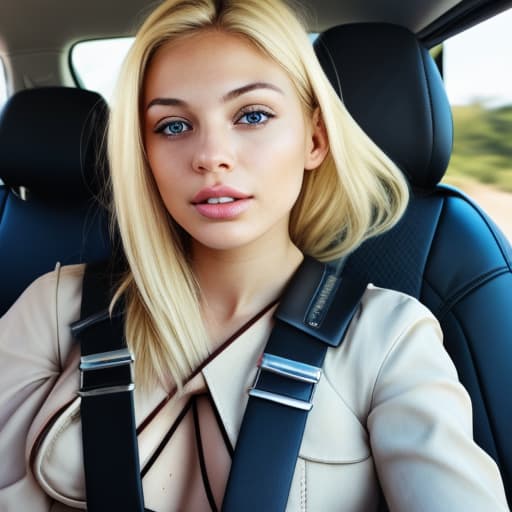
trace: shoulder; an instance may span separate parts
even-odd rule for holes
[[[443,334],[439,323],[430,310],[414,298],[403,293],[370,285],[363,299],[359,324],[356,342],[364,345],[363,349],[368,353],[375,355],[373,362],[378,373],[376,377],[383,381],[386,373],[390,374],[393,368],[396,372],[396,376],[404,380],[407,374],[414,373],[418,376],[425,368],[430,375],[434,365],[453,380],[458,380],[454,365],[443,347]],[[372,336],[367,335],[369,329]]]
[[[82,283],[86,265],[84,264],[67,265],[63,266],[57,264],[55,270],[43,275],[34,281],[27,291],[33,288],[40,291],[39,293],[55,293],[66,298],[81,292]]]
[[[38,346],[41,350],[48,351],[52,346],[56,353],[52,355],[62,363],[68,351],[70,343],[68,331],[70,323],[79,318],[80,312],[82,283],[85,265],[60,266],[58,263],[55,270],[43,275],[30,284],[27,288],[0,320],[0,339],[10,339],[4,343],[22,342],[30,344],[31,350],[38,351]]]
[[[347,345],[353,349],[364,350],[369,358],[376,364],[380,366],[393,350],[400,344],[418,344],[418,334],[426,332],[429,338],[429,343],[442,344],[443,335],[439,323],[430,310],[416,299],[404,293],[389,289],[382,288],[369,284],[362,298],[359,311],[352,324],[346,339]]]
[[[360,307],[350,326],[342,347],[346,352],[355,351],[365,353],[368,359],[380,364],[394,347],[415,331],[420,330],[425,327],[431,335],[432,342],[439,344],[442,340],[442,332],[437,320],[429,310],[416,299],[404,293],[379,287],[369,284],[361,300]]]
[[[55,305],[57,299],[68,299],[80,292],[85,266],[84,264],[63,266],[57,263],[56,268],[52,271],[45,274],[39,277],[30,284],[6,313],[5,316],[17,314],[21,311],[31,311],[34,309],[44,309]]]
[[[357,321],[363,324],[370,323],[377,326],[381,329],[383,334],[388,334],[385,338],[382,335],[379,339],[389,341],[398,338],[402,332],[418,322],[426,322],[431,324],[440,334],[440,328],[436,318],[433,315],[430,310],[416,299],[404,293],[389,289],[379,287],[369,284],[361,302],[361,309]]]
[[[54,275],[46,277],[51,281],[50,287],[55,293],[55,301],[58,315],[67,312],[78,320],[81,302],[82,288],[84,274],[86,265],[81,263],[78,265],[70,265],[59,267],[52,274]]]
[[[376,386],[387,374],[388,363],[398,354],[404,365],[403,369],[410,373],[412,365],[420,366],[422,361],[444,352],[442,345],[442,332],[437,321],[430,311],[417,300],[403,293],[374,286],[370,284],[363,295],[358,313],[356,314],[340,347],[328,349],[324,365],[324,374],[329,383],[348,404],[361,421],[364,421],[371,408]],[[443,365],[450,367],[451,363],[443,354]],[[447,370],[456,378],[456,370],[452,367]]]

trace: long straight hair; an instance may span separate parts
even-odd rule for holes
[[[181,387],[184,381],[208,355],[208,337],[201,316],[199,290],[190,265],[185,236],[168,213],[160,196],[146,158],[142,134],[141,98],[146,71],[153,55],[163,45],[205,29],[215,29],[243,37],[284,69],[294,85],[305,112],[311,115],[319,107],[329,140],[329,153],[318,169],[305,173],[302,190],[291,212],[289,231],[292,240],[302,252],[324,261],[336,259],[350,252],[368,237],[381,233],[392,226],[404,211],[408,197],[407,185],[400,171],[364,133],[350,116],[328,81],[315,55],[304,26],[296,14],[297,10],[278,0],[166,0],[150,15],[141,27],[125,60],[114,96],[108,134],[108,149],[114,205],[114,219],[119,229],[129,269],[119,286],[114,301],[125,293],[127,307],[126,334],[128,342],[136,358],[136,379],[143,387],[158,381],[164,386],[175,385]]]

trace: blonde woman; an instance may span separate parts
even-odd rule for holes
[[[320,68],[304,30],[291,8],[276,0],[166,0],[145,21],[124,64],[112,109],[108,139],[115,216],[128,266],[112,302],[126,301],[125,329],[128,346],[135,356],[135,410],[146,507],[154,512],[220,510],[236,440],[259,359],[273,324],[272,315],[284,289],[306,255],[325,261],[343,257],[370,236],[383,232],[397,222],[407,203],[407,188],[399,171],[352,121]],[[340,348],[328,350],[298,458],[286,510],[342,511],[376,511],[381,487],[392,511],[507,511],[502,483],[494,462],[471,440],[471,404],[441,343],[441,333],[433,316],[414,300],[402,294],[369,286],[363,297],[361,308]],[[64,511],[86,508],[79,410],[79,351],[68,326],[79,318],[84,266],[60,267],[33,283],[0,322],[0,511]]]

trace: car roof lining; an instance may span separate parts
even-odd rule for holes
[[[5,24],[0,21],[0,53],[15,54],[26,52],[56,50],[61,52],[80,40],[107,37],[133,35],[140,23],[159,1],[150,0],[89,0],[85,2],[70,2],[59,0],[47,0],[43,3],[39,0],[1,0],[0,5],[0,20],[6,20]],[[404,26],[416,33],[423,29],[457,4],[461,0],[438,0],[434,1],[416,0],[337,0],[304,0],[297,2],[304,6],[305,16],[310,32],[320,32],[334,25],[347,23],[372,21],[393,23]]]

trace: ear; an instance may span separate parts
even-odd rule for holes
[[[305,159],[305,163],[304,166],[305,170],[312,170],[317,168],[324,161],[329,149],[329,143],[326,129],[318,106],[313,113],[309,132],[307,135]]]

